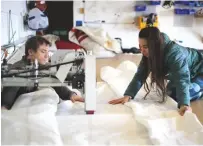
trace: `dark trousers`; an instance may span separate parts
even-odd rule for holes
[[[21,87],[4,87],[2,92],[1,93],[1,106],[3,106],[7,108],[7,109],[11,109],[13,105],[19,96],[22,94],[33,92],[34,92],[34,89],[33,88]],[[53,88],[55,91],[59,96],[62,100],[70,100],[71,97],[73,93],[71,90],[66,87],[53,87]]]
[[[197,100],[203,97],[203,75],[202,75],[200,76],[199,76],[195,78],[191,81],[189,92],[190,92],[190,100],[193,101]],[[168,95],[174,99],[176,101],[177,101],[176,92],[176,88],[172,85],[170,85],[170,82],[167,87],[168,93]]]

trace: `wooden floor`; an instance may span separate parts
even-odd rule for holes
[[[114,57],[111,58],[97,59],[96,70],[97,68],[97,82],[102,81],[100,77],[100,70],[103,66],[107,66],[116,67],[123,61],[128,60],[133,62],[137,65],[139,64],[141,57],[141,55],[135,55],[125,54],[121,54],[123,55],[118,55]],[[196,114],[200,122],[203,124],[203,100],[197,100],[199,101],[195,101],[191,103],[191,105],[193,112],[194,113]]]

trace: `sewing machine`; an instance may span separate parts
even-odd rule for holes
[[[35,88],[36,90],[41,87],[68,86],[72,86],[73,89],[77,89],[82,92],[85,98],[85,110],[86,114],[94,114],[96,107],[96,60],[95,56],[91,55],[91,53],[86,54],[84,51],[66,50],[58,50],[52,55],[51,60],[51,65],[43,67],[39,67],[37,60],[35,62],[28,65],[23,69],[19,70],[9,68],[6,60],[3,62],[1,70],[2,72],[1,79],[1,83],[2,87],[15,86],[19,86],[23,87],[30,86]]]

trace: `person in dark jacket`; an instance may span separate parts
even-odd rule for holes
[[[180,115],[184,115],[187,110],[192,110],[190,107],[190,101],[200,99],[203,95],[203,54],[197,50],[192,48],[182,46],[170,40],[166,34],[160,32],[158,28],[154,27],[148,27],[141,30],[139,34],[139,45],[141,52],[143,56],[139,65],[137,73],[136,73],[125,92],[123,97],[118,99],[113,100],[108,103],[113,104],[118,104],[127,102],[135,97],[138,91],[139,91],[143,84],[147,93],[144,98],[150,93],[150,89],[146,81],[149,74],[151,75],[151,84],[152,88],[156,83],[157,90],[160,94],[163,100],[163,103],[166,99],[166,95],[171,96],[176,102],[177,100]]]
[[[15,63],[8,68],[13,69],[25,69],[26,65],[28,65],[29,61],[28,60],[34,61],[36,59],[38,60],[39,66],[44,66],[48,65],[48,51],[50,44],[51,43],[44,38],[39,36],[35,36],[29,39],[28,39],[25,45],[25,56],[19,61]],[[34,91],[34,88],[22,87],[4,87],[2,92],[1,93],[1,106],[2,108],[11,109],[14,103],[18,97],[22,94],[32,92]],[[70,100],[73,102],[77,101],[84,102],[84,98],[83,98],[79,96],[74,92],[73,92],[67,87],[53,87],[56,92],[62,100]]]

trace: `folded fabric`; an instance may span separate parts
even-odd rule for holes
[[[110,36],[110,35],[101,28],[95,28],[80,26],[82,27],[76,27],[72,29],[69,33],[69,40],[81,46],[88,51],[92,51],[94,55],[95,55],[98,57],[111,57],[118,53],[122,53],[121,47],[118,41]]]
[[[107,83],[110,87],[116,94],[119,97],[123,96],[124,93],[137,70],[137,66],[133,63],[129,61],[124,61],[116,68],[111,68],[113,67],[106,66],[102,68],[101,69],[101,79]]]
[[[2,144],[5,145],[62,145],[61,137],[58,128],[58,126],[55,115],[59,98],[53,89],[44,89],[34,92],[26,94],[21,95],[14,105],[11,110],[3,110],[1,118],[2,126]]]

